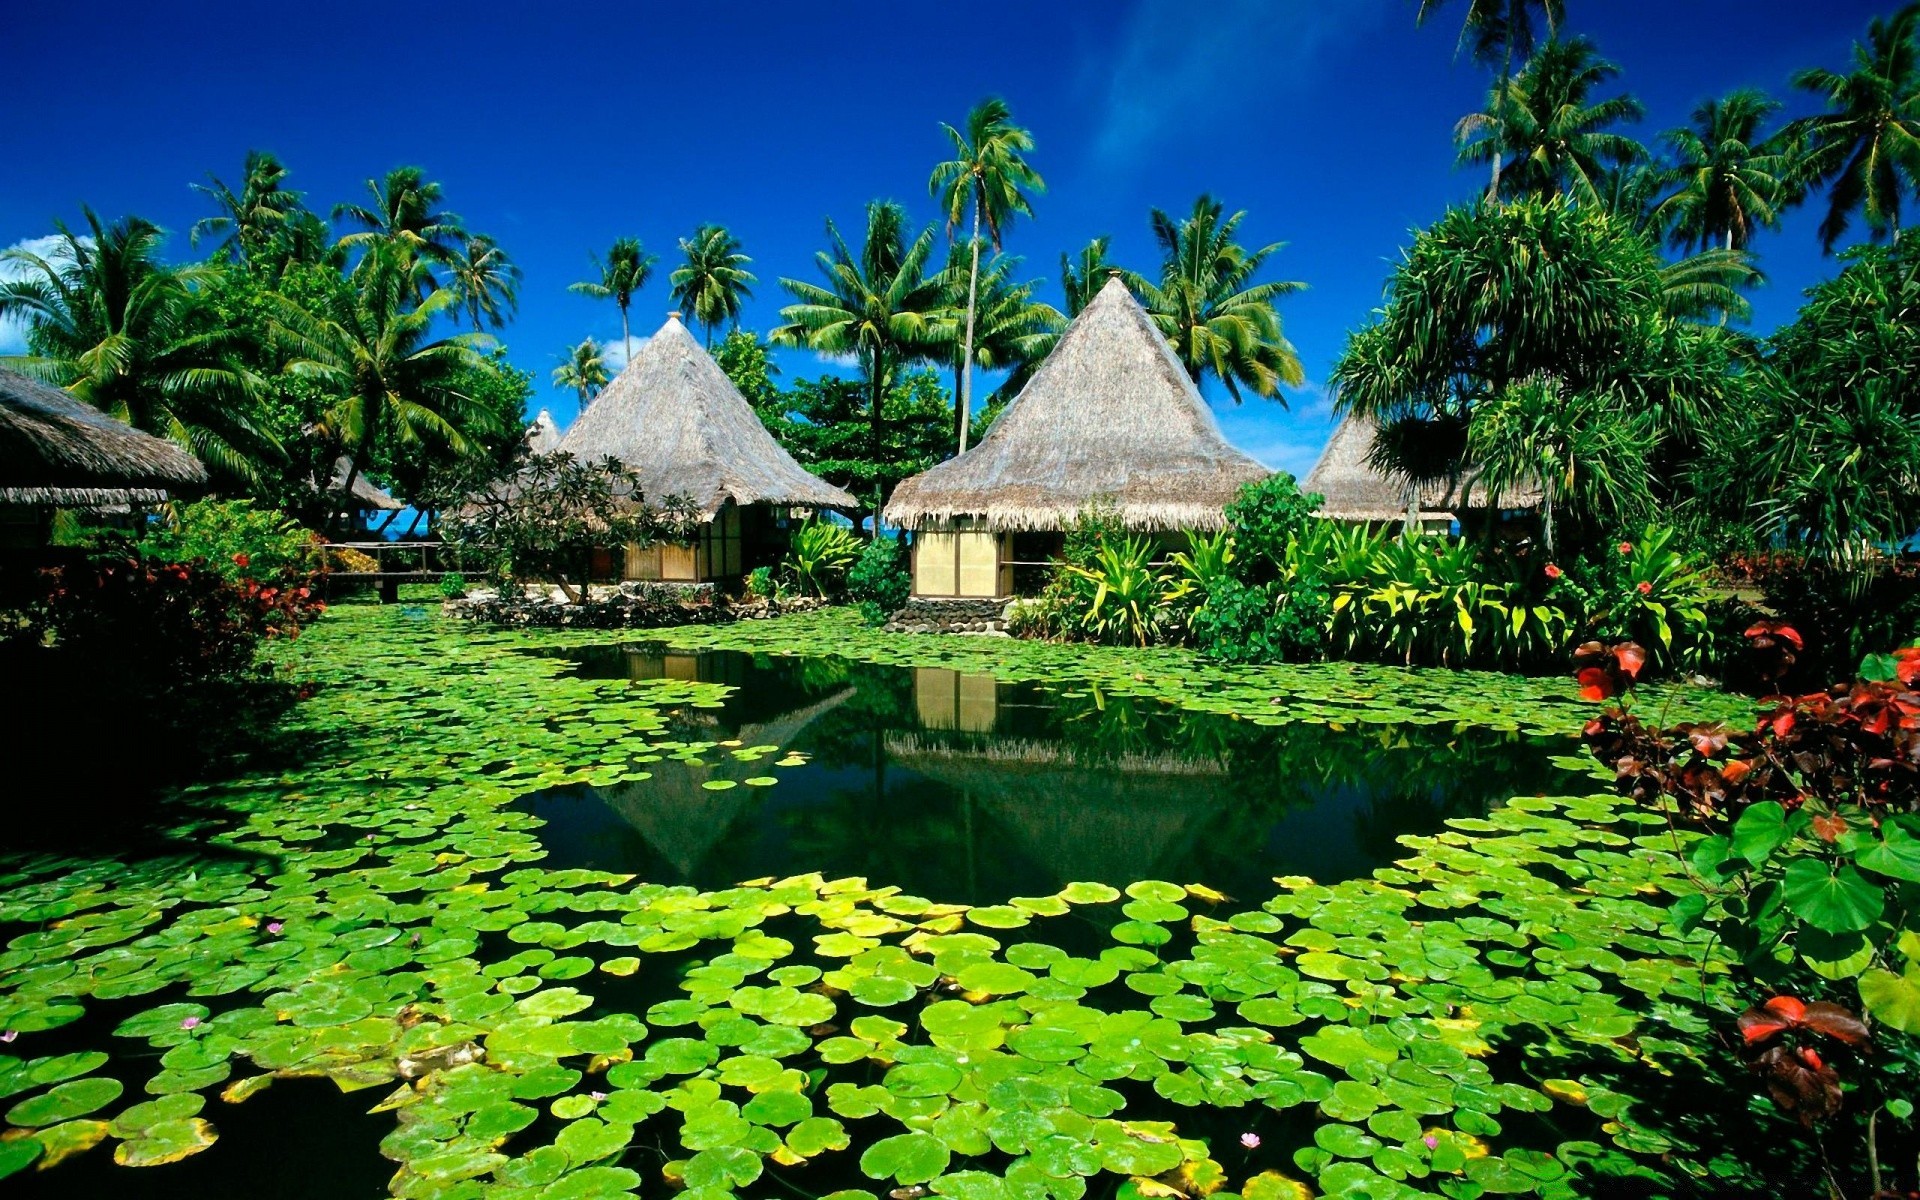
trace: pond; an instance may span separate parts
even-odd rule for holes
[[[1570,740],[1476,726],[1267,724],[1104,692],[1083,682],[1013,683],[950,668],[879,665],[833,657],[676,650],[658,642],[552,650],[584,678],[718,683],[732,689],[723,700],[668,709],[666,727],[678,744],[718,750],[694,763],[663,756],[647,778],[610,787],[575,785],[539,790],[514,806],[547,823],[540,835],[552,866],[593,868],[706,888],[803,871],[859,876],[936,900],[981,903],[1047,893],[1079,879],[1121,885],[1147,877],[1203,881],[1236,896],[1262,896],[1275,876],[1309,875],[1324,882],[1363,875],[1405,853],[1397,837],[1437,831],[1448,817],[1478,816],[1515,794],[1555,794],[1581,779],[1553,761],[1577,749]],[[766,761],[784,759],[776,788]]]

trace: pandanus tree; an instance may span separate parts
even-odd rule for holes
[[[593,260],[599,273],[599,279],[573,283],[568,289],[578,294],[614,301],[620,313],[624,354],[630,362],[632,355],[629,311],[635,296],[651,279],[656,257],[646,252],[639,239],[625,237],[614,240],[604,259],[594,255]]]
[[[590,336],[578,344],[569,348],[562,357],[561,365],[554,369],[551,376],[554,387],[575,391],[580,408],[583,412],[602,389],[611,381],[601,352],[601,346]]]
[[[262,258],[283,235],[291,218],[302,210],[302,193],[284,186],[289,170],[271,153],[251,149],[246,156],[241,187],[237,193],[217,176],[210,175],[208,184],[192,184],[193,189],[212,200],[219,214],[199,219],[189,228],[190,243],[197,247],[204,238],[222,238],[214,252],[233,261],[250,263]]]
[[[1577,37],[1546,42],[1512,79],[1495,88],[1484,111],[1466,115],[1456,126],[1460,163],[1507,162],[1497,187],[1503,197],[1568,195],[1589,203],[1598,202],[1600,185],[1609,169],[1647,160],[1646,148],[1633,138],[1614,132],[1612,126],[1641,119],[1643,108],[1630,94],[1596,99],[1595,92],[1620,74],[1617,65],[1600,57],[1591,39]]]
[[[58,245],[44,257],[19,248],[0,251],[0,263],[11,267],[17,277],[0,284],[0,317],[23,321],[29,328],[29,354],[0,360],[6,365],[67,388],[85,402],[140,429],[180,443],[229,481],[251,483],[260,479],[260,466],[283,459],[282,447],[255,421],[264,395],[262,381],[244,366],[243,334],[221,322],[200,289],[220,268],[208,266],[170,267],[161,261],[162,230],[139,217],[126,217],[107,226],[91,209],[85,209],[86,233],[80,234],[58,224]]]
[[[1793,85],[1824,98],[1829,111],[1790,123],[1788,134],[1804,143],[1803,173],[1808,182],[1828,186],[1828,210],[1819,231],[1823,247],[1830,254],[1857,214],[1865,217],[1872,240],[1883,240],[1899,233],[1904,196],[1920,186],[1920,48],[1915,45],[1920,29],[1920,4],[1908,4],[1891,17],[1872,21],[1865,43],[1853,47],[1853,69],[1845,73],[1814,67],[1794,74]]]
[[[692,237],[678,242],[684,261],[669,277],[673,302],[703,329],[706,348],[711,349],[714,331],[724,321],[737,330],[743,300],[752,299],[752,287],[759,279],[746,268],[753,260],[742,252],[741,243],[724,226],[708,224],[700,226]]]
[[[941,205],[949,238],[970,213],[971,227],[964,324],[960,341],[959,361],[963,364],[956,401],[957,450],[966,451],[972,399],[972,366],[974,362],[980,276],[981,236],[983,228],[994,251],[1000,252],[1004,233],[1018,215],[1032,216],[1031,195],[1044,191],[1044,180],[1025,159],[1035,146],[1030,131],[1014,123],[1006,103],[997,97],[984,100],[969,112],[964,131],[947,124],[942,127],[953,147],[955,157],[936,166],[929,180],[929,189]]]
[[[1122,273],[1196,383],[1212,374],[1238,403],[1243,386],[1260,396],[1284,401],[1280,385],[1300,386],[1305,372],[1294,348],[1285,338],[1276,300],[1304,289],[1303,283],[1287,281],[1254,282],[1254,277],[1285,244],[1279,242],[1248,250],[1235,239],[1245,210],[1223,217],[1223,203],[1203,193],[1188,216],[1179,220],[1156,208],[1151,215],[1152,228],[1164,258],[1158,281],[1130,272]]]
[[[448,260],[450,288],[477,334],[483,330],[483,324],[499,330],[516,312],[522,272],[492,237],[485,235],[467,235]]]
[[[416,304],[413,298],[419,273],[404,243],[373,244],[353,272],[351,294],[328,312],[311,312],[287,301],[278,307],[276,327],[291,351],[288,373],[316,380],[336,397],[316,422],[316,431],[351,456],[352,469],[340,483],[341,496],[348,496],[364,464],[393,450],[424,446],[461,454],[469,447],[462,426],[474,404],[463,388],[463,377],[486,369],[486,359],[476,350],[479,334],[433,338],[435,320],[458,311],[459,299],[451,290],[437,287]]]
[[[899,366],[934,356],[939,352],[946,297],[940,274],[928,272],[936,236],[932,225],[910,235],[906,212],[898,203],[875,201],[867,207],[865,239],[858,253],[850,248],[830,219],[826,226],[830,247],[815,256],[824,284],[783,278],[780,283],[797,301],[781,310],[783,322],[768,335],[774,344],[812,349],[827,354],[852,356],[858,362],[868,394],[870,450],[876,461],[882,452],[885,396]],[[883,496],[875,486],[875,534]]]
[[[1457,52],[1467,52],[1476,63],[1496,69],[1495,97],[1505,97],[1517,62],[1523,62],[1533,54],[1537,37],[1535,17],[1542,19],[1550,36],[1556,35],[1564,17],[1564,0],[1467,0]],[[1491,180],[1487,195],[1496,199],[1501,193],[1502,160],[1498,151],[1491,156]],[[1423,24],[1448,4],[1448,0],[1421,0],[1415,23]]]
[[[404,166],[390,171],[383,179],[365,181],[371,204],[340,203],[333,210],[333,220],[362,227],[340,238],[340,246],[347,250],[365,250],[380,242],[392,243],[405,251],[405,258],[415,273],[414,290],[422,298],[439,286],[432,269],[451,263],[467,236],[461,217],[440,207],[445,200],[441,184],[427,179],[422,167]]]
[[[1673,129],[1663,136],[1673,161],[1669,173],[1677,189],[1656,209],[1655,224],[1669,231],[1669,239],[1676,247],[1692,250],[1745,250],[1758,229],[1776,226],[1783,204],[1792,198],[1792,181],[1798,165],[1790,138],[1761,136],[1761,126],[1782,106],[1758,89],[1738,89],[1721,98],[1707,101],[1693,111],[1691,126]]]

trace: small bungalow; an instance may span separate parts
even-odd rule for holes
[[[677,495],[692,502],[700,525],[690,545],[629,546],[614,575],[623,579],[680,582],[734,582],[756,566],[773,564],[785,547],[780,528],[794,509],[855,508],[855,497],[807,472],[773,438],[742,394],[674,313],[560,439],[557,449],[583,462],[613,457],[636,473],[645,497],[655,503]]]
[[[1395,480],[1369,464],[1379,427],[1373,418],[1347,414],[1336,427],[1314,468],[1300,484],[1301,492],[1323,495],[1322,517],[1357,524],[1415,526],[1429,533],[1448,533],[1456,521],[1465,519],[1470,511],[1484,512],[1489,501],[1485,488],[1473,482],[1428,484],[1415,488],[1406,480]],[[1501,498],[1503,509],[1529,509],[1540,503],[1538,488]]]
[[[55,508],[117,508],[162,503],[174,496],[203,492],[208,484],[208,473],[198,460],[171,441],[142,432],[87,405],[61,389],[10,370],[0,369],[0,544],[18,547],[45,544]]]
[[[1016,567],[1041,565],[1056,556],[1075,517],[1097,505],[1109,506],[1129,530],[1158,535],[1222,528],[1225,508],[1244,486],[1272,472],[1226,442],[1208,405],[1152,320],[1116,275],[1062,334],[1061,341],[976,447],[898,485],[886,509],[886,520],[911,531],[915,598],[1002,598],[1016,592]]]

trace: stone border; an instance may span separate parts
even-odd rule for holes
[[[885,631],[897,633],[941,633],[1006,635],[1007,615],[1016,601],[996,599],[936,599],[915,597],[891,616],[884,627]]]
[[[812,611],[826,606],[828,601],[811,597],[733,600],[711,583],[676,584],[647,581],[628,581],[616,586],[594,586],[582,602],[569,601],[560,590],[528,586],[517,596],[488,589],[475,589],[462,598],[449,599],[442,609],[450,616],[512,627],[618,629],[718,624]]]

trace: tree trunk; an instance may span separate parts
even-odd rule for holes
[[[628,306],[623,304],[619,307],[622,320],[623,340],[627,362],[631,362],[631,340],[628,316]]]
[[[972,393],[971,384],[977,293],[977,280],[980,254],[979,231],[981,216],[980,198],[976,191],[971,242],[971,261],[966,322],[963,344],[963,362],[960,394],[957,401],[959,408],[959,427],[958,450],[963,455],[967,449]]]
[[[882,461],[883,445],[883,410],[885,391],[884,357],[876,349],[870,357],[871,391],[870,406],[870,456],[877,469]],[[882,485],[877,475],[874,482],[874,496],[871,535],[874,540],[878,541],[883,492]]]

